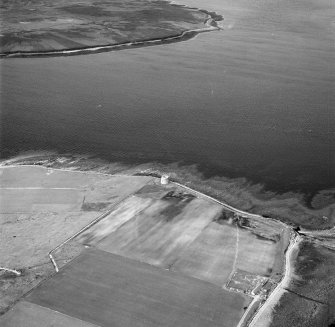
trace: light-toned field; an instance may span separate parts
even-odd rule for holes
[[[185,206],[182,211],[175,216],[168,212],[169,207],[176,207],[177,203],[161,200],[154,201],[150,206],[134,216],[118,229],[109,235],[95,246],[107,251],[125,256],[162,267],[169,268],[177,259],[182,251],[190,244],[191,244],[202,231],[220,212],[220,206],[211,204],[204,200],[200,199],[194,199]],[[146,203],[147,199],[142,198],[141,201]]]
[[[14,309],[5,316],[2,321],[2,327],[16,326],[33,327],[39,326],[48,327],[55,327],[55,323],[57,323],[57,327],[99,327],[95,325],[88,322],[68,316],[50,309],[30,302],[25,301],[21,301],[15,305]]]
[[[221,287],[226,286],[249,294],[257,286],[263,283],[269,278],[280,275],[282,264],[282,260],[287,243],[283,236],[287,230],[281,225],[275,222],[258,220],[250,221],[241,220],[241,225],[248,225],[244,228],[221,219],[222,207],[218,204],[201,198],[197,198],[177,187],[163,187],[151,182],[138,191],[134,195],[117,206],[112,213],[78,237],[81,242],[109,252],[144,262],[210,282]],[[241,277],[236,271],[243,271],[244,281],[240,281]]]
[[[147,183],[151,179],[146,177],[133,177],[130,184],[127,177],[108,177],[103,175],[74,172],[67,172],[56,170],[51,170],[41,167],[18,167],[16,168],[0,168],[0,215],[2,226],[2,234],[0,250],[1,265],[16,268],[21,268],[34,265],[46,260],[48,252],[61,242],[72,235],[122,199],[133,193]]]
[[[222,287],[228,280],[234,268],[234,264],[236,247],[236,229],[234,226],[222,225],[212,222],[204,230],[199,236],[180,256],[174,265],[172,269],[176,271],[180,271],[194,277],[209,281]]]
[[[239,269],[262,276],[266,275],[270,275],[275,261],[276,248],[277,244],[274,242],[258,238],[250,232],[246,231],[241,231],[239,238],[238,251],[238,255],[236,265]]]
[[[178,260],[172,268],[177,271],[182,271],[195,277],[209,281],[222,286],[229,282],[231,275],[238,270],[242,270],[253,276],[257,279],[262,276],[270,276],[276,261],[277,248],[279,243],[257,238],[254,234],[249,231],[227,224],[219,224],[213,221],[199,236],[180,256]]]

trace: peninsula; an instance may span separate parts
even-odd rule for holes
[[[61,0],[54,1],[38,0],[31,1],[23,0],[15,0],[13,1],[2,1],[1,9],[2,30],[0,36],[0,57],[46,56],[83,54],[124,49],[125,48],[147,46],[168,43],[189,39],[198,33],[218,29],[216,22],[222,20],[222,16],[200,9],[171,4],[166,1],[154,0],[103,1],[99,2],[91,0],[80,1],[74,0],[65,1]]]

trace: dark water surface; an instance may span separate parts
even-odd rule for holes
[[[225,18],[223,31],[202,34],[190,41],[167,45],[84,56],[30,59],[10,59],[1,61],[1,149],[3,158],[27,150],[55,150],[59,152],[88,153],[110,160],[156,161],[198,163],[206,173],[245,177],[277,191],[298,190],[308,193],[335,186],[334,130],[335,122],[335,70],[333,9],[327,1],[320,0],[221,1],[217,0],[205,2],[185,0],[185,4],[197,6],[223,14]]]

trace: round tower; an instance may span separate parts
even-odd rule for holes
[[[161,184],[164,185],[168,184],[169,182],[169,176],[165,174],[161,176]]]

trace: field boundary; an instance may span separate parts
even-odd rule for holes
[[[193,192],[202,197],[204,197],[219,204],[229,210],[241,215],[241,216],[249,218],[257,218],[266,219],[260,215],[256,214],[249,213],[247,212],[236,208],[223,202],[216,199],[215,198],[198,191],[192,188],[180,183],[171,181],[171,183],[172,183],[178,186],[186,189],[189,191]]]
[[[51,262],[54,267],[56,272],[59,272],[59,268],[53,256],[53,253],[60,249],[64,245],[72,240],[91,227],[96,224],[104,218],[111,214],[114,210],[116,206],[117,206],[124,201],[132,197],[138,190],[136,190],[133,192],[125,196],[115,203],[112,206],[109,210],[100,215],[95,219],[85,226],[80,230],[76,233],[68,238],[58,245],[55,248],[48,252],[48,256]],[[141,187],[148,184],[151,180],[150,180],[142,186]]]

